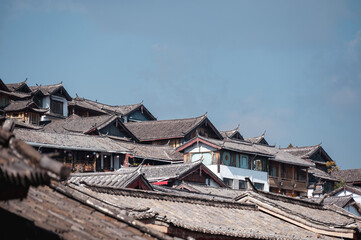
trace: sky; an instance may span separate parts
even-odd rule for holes
[[[316,145],[320,143],[341,169],[361,168],[361,158],[359,153],[361,129],[361,1],[312,1],[209,1],[151,1],[39,0],[1,0],[0,5],[0,77],[6,84],[26,80],[29,85],[40,84],[44,85],[62,82],[72,97],[78,96],[113,105],[135,104],[141,102],[160,120],[195,117],[206,114],[219,131],[234,129],[239,125],[239,131],[245,138],[259,136],[266,130],[266,140],[277,147]]]

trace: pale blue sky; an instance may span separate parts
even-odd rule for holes
[[[5,83],[18,82],[28,78],[29,85],[57,83],[61,81],[72,96],[77,95],[110,104],[132,104],[142,101],[152,113],[160,119],[195,117],[206,113],[219,130],[233,129],[240,123],[240,132],[246,137],[259,136],[265,129],[268,142],[285,148],[290,142],[296,146],[314,145],[321,142],[326,150],[342,169],[361,168],[360,146],[361,120],[361,1],[130,1],[109,1],[1,0],[0,5],[0,77]]]

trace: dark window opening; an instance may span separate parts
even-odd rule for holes
[[[63,115],[63,102],[57,101],[52,99],[51,102],[51,106],[50,106],[52,114],[53,113]]]

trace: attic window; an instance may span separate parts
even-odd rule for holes
[[[58,101],[51,99],[51,103],[50,106],[51,112],[56,114],[63,115],[63,102]]]

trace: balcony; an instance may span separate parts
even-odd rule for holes
[[[269,179],[268,179],[270,187],[283,189],[288,190],[293,190],[303,192],[307,192],[307,181],[305,180],[299,180],[289,179],[277,177],[269,176]]]

